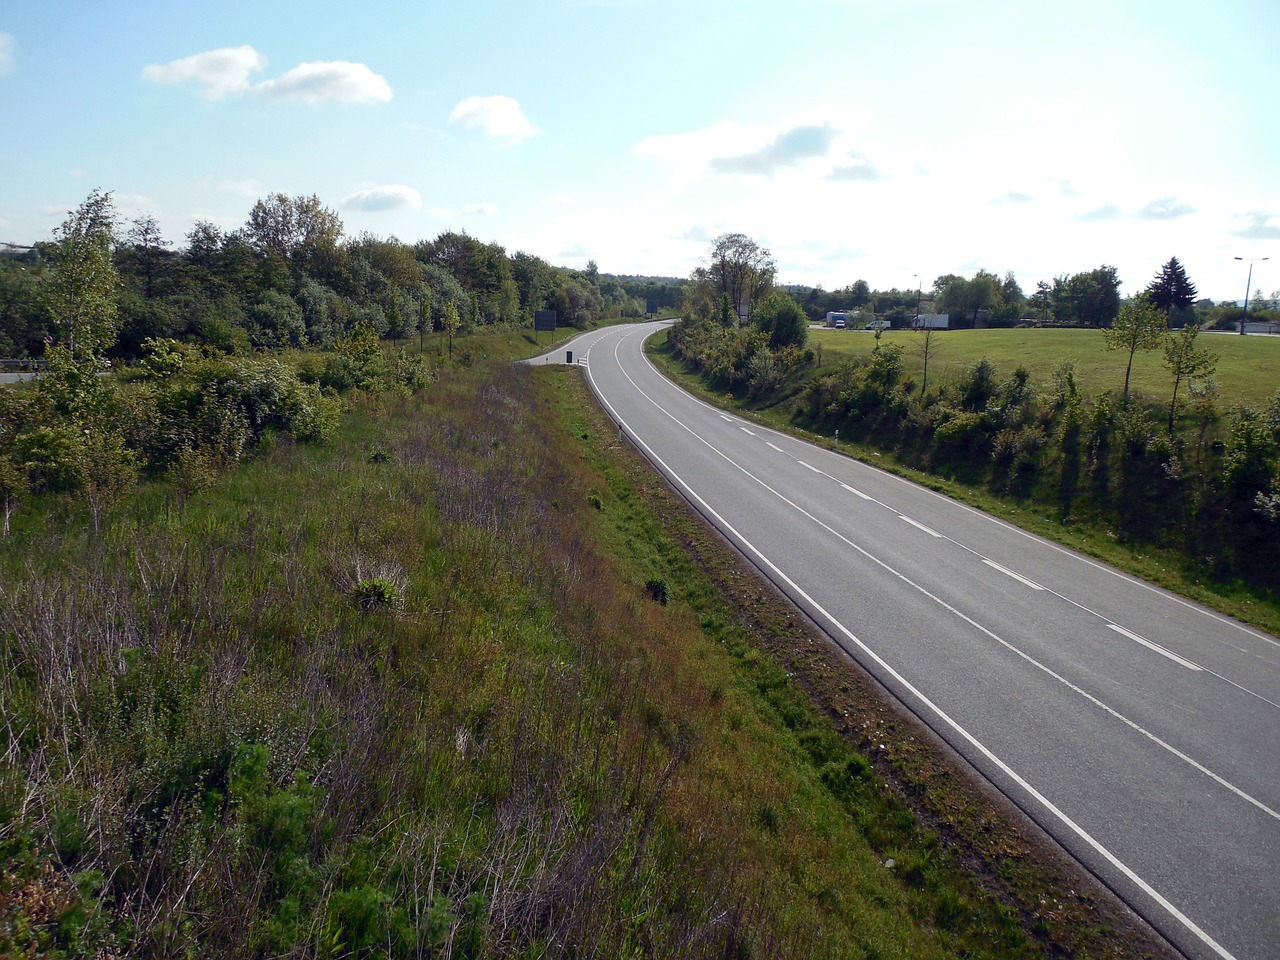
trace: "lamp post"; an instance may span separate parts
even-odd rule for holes
[[[913,278],[917,280],[917,299],[915,319],[913,324],[914,328],[918,329],[921,321],[920,313],[922,286],[922,282],[918,274],[913,274]]]
[[[1243,315],[1240,324],[1240,335],[1245,335],[1250,289],[1251,291],[1251,282],[1252,266],[1253,262],[1267,261],[1270,257],[1249,258],[1245,258],[1237,256],[1235,260],[1249,263],[1249,267],[1244,305]]]

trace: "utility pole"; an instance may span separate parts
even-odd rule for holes
[[[1246,328],[1249,297],[1251,289],[1251,284],[1252,264],[1255,262],[1266,261],[1270,257],[1250,258],[1245,258],[1237,256],[1235,260],[1249,263],[1249,265],[1243,314],[1240,324],[1239,334],[1243,336],[1246,332]]]

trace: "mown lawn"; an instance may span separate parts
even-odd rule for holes
[[[1122,392],[1127,355],[1120,351],[1106,351],[1102,330],[1028,328],[934,331],[930,342],[929,385],[931,389],[958,377],[984,356],[991,361],[1001,376],[1007,376],[1020,366],[1027,368],[1034,383],[1047,382],[1064,362],[1073,362],[1078,386],[1087,394],[1095,396],[1105,391]],[[1219,355],[1215,378],[1220,391],[1219,406],[1225,408],[1238,404],[1261,406],[1280,389],[1280,337],[1201,334],[1198,343]],[[1171,391],[1171,381],[1160,350],[1135,354],[1130,391],[1152,405],[1166,404]],[[842,358],[869,354],[878,341],[866,331],[810,330],[810,345],[822,351],[822,368],[833,368]],[[882,335],[879,343],[902,345],[908,375],[919,384],[923,378],[925,333],[910,331],[889,331]]]

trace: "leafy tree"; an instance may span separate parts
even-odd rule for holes
[[[281,192],[255,202],[246,225],[246,233],[251,243],[264,252],[272,253],[285,260],[296,259],[307,260],[335,247],[343,232],[342,221],[335,212],[323,206],[317,196],[290,198]]]
[[[694,298],[705,304],[718,306],[722,296],[728,295],[732,307],[738,315],[750,317],[755,303],[763,299],[772,288],[776,271],[776,264],[769,251],[743,233],[723,234],[715,240],[704,258],[702,266],[696,268],[691,278]]]
[[[1195,343],[1199,330],[1198,326],[1190,324],[1176,334],[1170,334],[1165,343],[1165,365],[1169,370],[1173,380],[1173,391],[1169,410],[1168,431],[1173,434],[1179,387],[1183,382],[1210,377],[1216,369],[1217,355],[1207,348],[1199,347]]]
[[[800,306],[787,294],[780,291],[773,291],[757,307],[752,321],[760,330],[768,335],[770,349],[777,350],[787,346],[803,347],[807,341],[808,333],[808,317]]]
[[[1107,351],[1123,350],[1128,353],[1123,395],[1124,400],[1128,401],[1131,370],[1134,356],[1138,350],[1146,351],[1156,349],[1161,345],[1166,327],[1166,320],[1152,302],[1148,294],[1144,292],[1125,304],[1113,325],[1103,332]]]
[[[1047,321],[1051,314],[1053,305],[1052,286],[1044,280],[1037,282],[1037,289],[1030,299],[1031,304],[1041,322]]]
[[[971,281],[958,276],[950,279],[937,296],[936,303],[939,311],[965,318],[970,325],[975,325],[980,312],[997,310],[1003,305],[1001,281],[994,274],[980,269]]]
[[[441,320],[441,328],[448,335],[449,353],[450,360],[452,357],[452,339],[461,327],[461,321],[456,303],[450,301],[445,305]]]
[[[65,331],[67,348],[75,360],[96,359],[113,343],[119,328],[118,297],[120,281],[111,256],[116,218],[110,194],[96,190],[55,230],[52,251],[52,275],[43,286],[43,300],[57,327]]]
[[[1052,289],[1052,310],[1055,322],[1066,325],[1083,324],[1106,327],[1118,316],[1120,306],[1119,281],[1116,269],[1105,265],[1089,272],[1054,278]]]
[[[139,216],[132,221],[126,236],[140,264],[144,282],[144,297],[149,300],[154,298],[156,278],[161,268],[161,261],[170,242],[163,239],[159,226],[154,216],[148,213]]]
[[[1188,279],[1185,270],[1176,257],[1167,262],[1148,286],[1146,291],[1152,304],[1167,316],[1173,308],[1188,309],[1194,303],[1198,295],[1196,286]]]

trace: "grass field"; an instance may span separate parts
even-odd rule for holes
[[[1073,361],[1078,385],[1086,394],[1097,395],[1108,389],[1121,393],[1127,357],[1122,351],[1107,351],[1101,330],[1071,329],[993,329],[935,331],[930,345],[929,384],[934,387],[959,376],[984,356],[991,361],[1002,378],[1025,366],[1035,383],[1046,382],[1063,362]],[[1197,343],[1219,355],[1215,378],[1219,386],[1221,409],[1240,404],[1260,406],[1280,389],[1280,337],[1202,334]],[[1166,403],[1172,386],[1160,349],[1135,355],[1130,392],[1151,404]],[[862,331],[810,330],[810,346],[822,349],[822,368],[833,368],[844,358],[869,354],[877,343],[872,334]],[[908,331],[885,332],[879,343],[902,345],[908,376],[922,381],[924,333]]]

